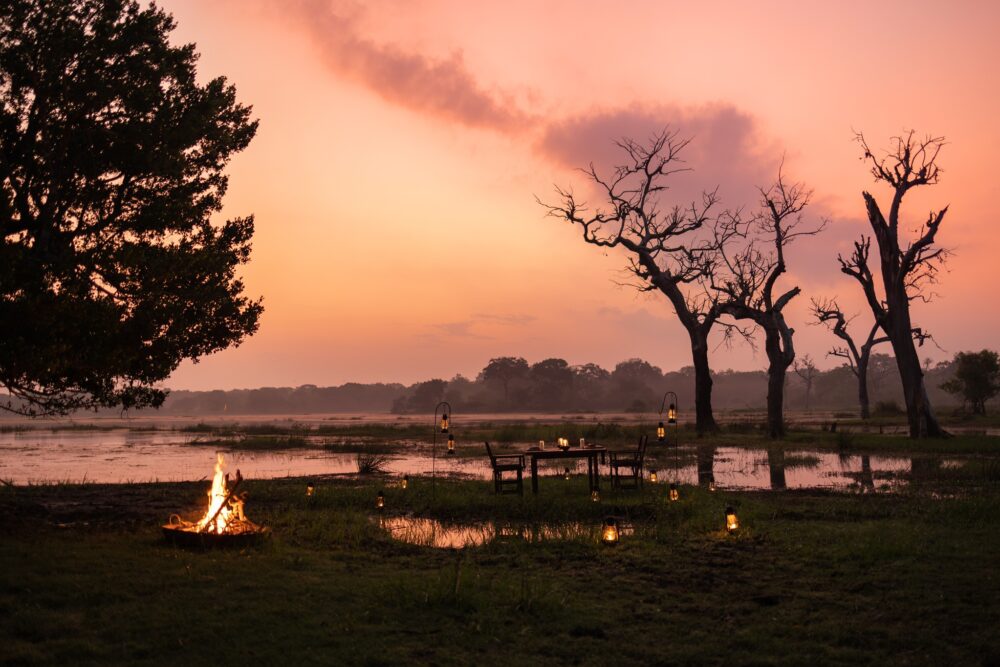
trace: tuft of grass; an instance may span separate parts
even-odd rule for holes
[[[370,452],[359,452],[355,458],[359,475],[369,475],[383,473],[390,460],[388,456]]]

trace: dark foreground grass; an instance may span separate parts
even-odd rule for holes
[[[307,503],[303,480],[248,481],[248,515],[274,529],[273,540],[258,550],[194,553],[165,545],[157,527],[171,510],[196,511],[204,497],[205,484],[0,487],[0,664],[483,664],[883,664],[988,665],[1000,662],[1000,582],[997,575],[1000,486],[977,479],[950,479],[955,498],[937,499],[920,486],[901,496],[796,493],[723,494],[683,486],[680,502],[664,503],[662,485],[637,493],[606,493],[602,504],[589,502],[583,480],[543,479],[540,497],[492,496],[487,483],[418,479],[405,491],[389,481],[319,480],[317,496]],[[619,514],[638,528],[616,548],[601,547],[593,537],[532,544],[506,541],[460,551],[430,549],[391,541],[370,517],[376,491],[384,488],[388,511],[462,521],[598,522],[607,513]],[[744,526],[734,537],[720,531],[723,507],[735,504]]]

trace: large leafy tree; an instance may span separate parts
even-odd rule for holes
[[[973,414],[986,415],[986,402],[1000,393],[1000,355],[995,351],[985,349],[979,352],[960,352],[955,357],[955,376],[940,386],[950,393],[961,396]]]
[[[168,40],[174,20],[160,9],[122,0],[6,0],[0,10],[0,387],[12,395],[1,406],[28,414],[54,414],[81,408],[158,406],[166,394],[156,386],[181,363],[239,343],[257,328],[262,305],[247,296],[235,270],[249,259],[253,217],[213,222],[228,184],[224,169],[231,157],[249,144],[257,129],[249,107],[237,103],[234,89],[222,77],[198,83],[194,45],[174,46]]]

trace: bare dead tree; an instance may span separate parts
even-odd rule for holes
[[[872,152],[861,133],[856,137],[864,152],[863,157],[876,181],[890,185],[893,194],[886,219],[873,194],[863,192],[868,218],[878,247],[882,290],[880,295],[869,261],[871,237],[863,236],[854,245],[854,252],[848,257],[838,256],[842,272],[855,278],[861,287],[877,324],[885,333],[892,345],[903,388],[911,438],[947,435],[936,419],[927,394],[919,357],[916,350],[910,313],[910,302],[915,299],[930,301],[929,286],[936,283],[938,271],[948,255],[946,249],[935,245],[935,239],[948,207],[932,212],[918,230],[916,238],[900,245],[900,210],[905,195],[914,187],[937,184],[940,173],[937,160],[945,138],[929,136],[919,141],[911,131],[904,136],[894,137],[892,150],[877,158]]]
[[[810,355],[806,354],[801,360],[795,360],[793,364],[793,370],[803,381],[805,385],[805,410],[809,412],[810,408],[811,395],[814,381],[819,372],[815,364]]]
[[[843,358],[858,381],[858,397],[861,419],[870,419],[870,402],[868,388],[868,367],[873,347],[889,341],[888,336],[877,336],[881,330],[878,323],[874,323],[865,339],[859,346],[847,329],[849,322],[836,300],[826,300],[820,301],[813,299],[812,304],[812,312],[817,321],[830,325],[833,333],[845,342],[845,346],[834,346],[827,355]]]
[[[561,202],[552,206],[536,199],[553,216],[579,226],[585,242],[603,248],[622,248],[629,252],[627,270],[637,281],[633,286],[642,291],[658,291],[667,297],[690,339],[695,377],[696,426],[699,433],[717,430],[711,403],[712,381],[708,357],[708,338],[720,315],[717,297],[703,287],[713,266],[707,243],[698,243],[697,233],[704,228],[717,199],[716,192],[703,193],[701,201],[685,205],[664,206],[661,198],[670,177],[685,170],[679,156],[689,141],[668,128],[643,145],[627,138],[617,142],[627,160],[606,176],[599,175],[593,164],[581,170],[600,191],[603,202],[592,210],[569,190],[555,188]]]
[[[725,296],[717,303],[721,312],[738,320],[750,320],[764,332],[766,353],[768,360],[768,433],[773,438],[783,437],[785,430],[783,415],[783,397],[787,369],[795,358],[793,339],[794,330],[786,322],[783,311],[790,301],[800,293],[800,287],[792,287],[775,297],[777,281],[786,271],[785,251],[788,245],[798,237],[818,234],[825,226],[825,221],[815,225],[806,224],[801,214],[813,194],[800,183],[787,184],[780,169],[777,180],[769,189],[761,189],[761,208],[745,222],[739,212],[721,217],[716,229],[716,256],[719,262],[712,276],[712,289]],[[744,243],[733,253],[734,239],[744,239]]]

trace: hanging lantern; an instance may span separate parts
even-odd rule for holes
[[[662,421],[658,423],[657,432],[657,437],[659,442],[663,442],[665,438],[665,428]]]
[[[440,433],[448,433],[449,429],[449,417],[447,413],[443,413],[441,417],[440,428]]]
[[[714,480],[713,480],[709,482],[708,488],[710,492],[715,492],[716,490],[716,485]]]
[[[571,477],[570,471],[570,467],[566,467],[564,471],[564,480],[569,481]]]
[[[408,481],[409,483],[408,475],[404,475],[401,482],[401,488],[405,490],[406,489],[408,488]]]
[[[600,502],[600,494],[599,490],[595,489],[594,488],[591,492],[591,500],[594,502]]]
[[[669,489],[669,500],[673,502],[679,500],[679,491],[675,483],[671,483]]]
[[[739,527],[739,521],[734,509],[731,507],[727,507],[725,511],[726,523],[726,528],[729,533],[735,532]]]
[[[455,442],[453,434],[449,434],[447,442],[447,452],[450,456],[455,454]]]
[[[611,546],[618,544],[620,536],[617,520],[613,517],[608,516],[604,519],[601,538],[603,543],[606,545]]]
[[[380,511],[384,510],[385,503],[385,499],[383,491],[379,491],[376,497],[376,508]]]
[[[315,486],[313,482],[308,482],[306,488],[306,497],[310,497],[314,496],[315,492]]]
[[[649,475],[649,479],[652,484],[654,484],[658,483],[658,478],[657,471],[654,469],[650,469]]]
[[[668,423],[672,425],[677,424],[677,412],[675,404],[671,403],[668,408]]]

